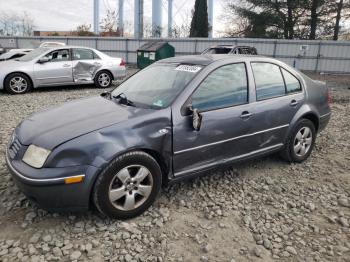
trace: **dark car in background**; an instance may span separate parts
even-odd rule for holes
[[[252,55],[256,55],[258,54],[256,48],[254,47],[249,46],[245,46],[225,45],[215,45],[217,46],[213,46],[206,49],[202,52],[202,55],[207,54],[241,54]]]
[[[324,83],[313,80],[278,60],[255,56],[200,55],[173,58],[161,60],[134,75],[112,91],[104,93],[100,96],[77,100],[32,115],[19,124],[13,133],[6,150],[6,161],[15,181],[24,194],[44,208],[51,210],[86,210],[92,201],[102,214],[114,218],[127,219],[141,214],[154,202],[162,185],[206,173],[212,169],[226,166],[236,162],[278,152],[289,162],[302,162],[310,156],[317,135],[327,124],[330,118],[329,92]]]

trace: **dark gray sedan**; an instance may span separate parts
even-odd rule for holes
[[[143,212],[154,202],[162,184],[202,174],[214,168],[222,167],[238,161],[278,152],[289,162],[302,162],[309,157],[314,146],[317,133],[326,126],[330,118],[330,96],[325,84],[311,79],[280,61],[268,58],[252,56],[210,55],[179,57],[162,60],[132,76],[113,91],[100,96],[78,100],[30,116],[15,129],[8,146],[6,156],[8,167],[15,181],[26,196],[48,210],[85,210],[91,202],[104,214],[110,217],[124,219],[136,216]]]

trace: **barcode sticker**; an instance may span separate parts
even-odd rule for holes
[[[180,71],[184,71],[189,72],[196,73],[202,69],[203,68],[199,66],[189,65],[179,65],[179,66],[175,68],[175,70]]]

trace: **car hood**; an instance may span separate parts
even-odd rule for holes
[[[144,109],[120,105],[114,101],[99,97],[95,97],[85,99],[77,100],[67,103],[61,106],[50,109],[34,114],[23,121],[16,129],[16,134],[20,142],[24,145],[28,145],[33,144],[51,150],[57,146],[65,142],[80,136],[111,125],[119,123],[138,116],[153,112],[155,110]]]

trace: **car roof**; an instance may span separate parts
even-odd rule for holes
[[[79,46],[73,46],[68,45],[64,46],[55,46],[41,47],[44,48],[51,51],[51,50],[64,49],[79,48],[94,50],[96,49],[94,49],[89,47]]]
[[[264,59],[272,61],[271,60],[271,59],[263,56],[251,55],[239,55],[217,54],[206,54],[204,55],[197,55],[181,56],[169,58],[161,60],[156,63],[165,63],[186,64],[201,65],[206,66],[212,63],[220,60],[221,61],[227,60],[228,61],[233,62],[238,61],[236,62],[242,61],[253,58],[259,60]]]

